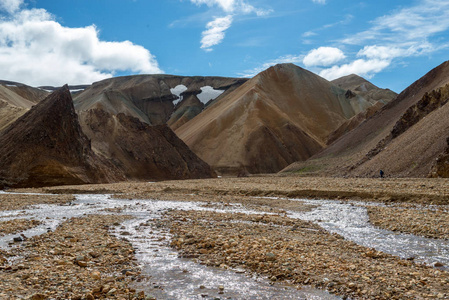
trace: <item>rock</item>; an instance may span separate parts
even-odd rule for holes
[[[82,260],[78,261],[77,260],[76,264],[81,267],[87,267],[88,265],[89,264],[85,261]]]
[[[436,267],[443,267],[444,265],[444,264],[440,262],[437,262],[433,263],[433,266]]]
[[[116,291],[117,293],[117,289],[113,288],[111,289],[107,292],[107,295],[113,295]]]
[[[101,279],[101,273],[98,271],[93,271],[91,274],[91,278],[94,279],[98,280]]]
[[[23,242],[23,238],[19,236],[20,237],[14,237],[13,240],[15,242]]]
[[[274,253],[268,252],[268,254],[267,252],[265,256],[267,260],[268,261],[274,261],[278,258],[277,257]]]
[[[96,298],[90,293],[86,295],[85,298],[87,300],[93,300]]]

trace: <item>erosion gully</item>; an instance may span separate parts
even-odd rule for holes
[[[150,276],[150,281],[136,283],[138,289],[148,291],[158,299],[341,299],[324,291],[305,287],[299,291],[292,287],[271,282],[265,278],[248,274],[243,270],[225,270],[200,265],[193,260],[179,257],[177,252],[169,247],[171,236],[167,228],[155,226],[140,226],[150,221],[159,220],[164,212],[175,209],[182,210],[198,210],[220,212],[237,212],[249,214],[262,214],[267,213],[248,209],[236,204],[220,209],[202,206],[205,203],[174,201],[113,199],[110,195],[76,195],[76,201],[66,205],[35,205],[26,210],[8,211],[0,211],[0,221],[21,218],[35,219],[41,221],[41,225],[19,233],[0,237],[0,247],[5,248],[17,245],[12,243],[13,238],[23,234],[28,237],[41,234],[54,229],[67,219],[93,214],[119,214],[130,215],[134,217],[111,230],[113,234],[121,238],[125,235],[136,250],[136,256],[142,268],[142,273]],[[370,224],[364,203],[317,200],[291,199],[315,206],[310,212],[288,212],[288,217],[313,221],[329,231],[340,235],[361,245],[404,258],[414,257],[416,261],[431,265],[435,262],[439,262],[446,266],[449,265],[449,241],[424,238],[409,234],[402,234],[376,228]]]

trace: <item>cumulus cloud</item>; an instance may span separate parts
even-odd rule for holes
[[[53,19],[52,15],[43,9],[17,10],[6,19],[0,20],[0,78],[16,81],[35,86],[42,85],[61,85],[65,83],[77,84],[82,83],[89,83],[113,76],[117,71],[131,71],[137,73],[162,73],[154,56],[146,49],[129,41],[117,42],[100,41],[98,29],[93,25],[80,28],[74,28],[64,27]]]
[[[330,68],[322,70],[319,74],[322,77],[328,80],[332,80],[348,75],[353,74],[357,74],[360,76],[368,78],[372,78],[373,75],[385,69],[390,65],[390,61],[386,60],[374,59],[358,59],[350,63],[338,66],[334,66]]]
[[[315,3],[322,4],[326,4],[326,0],[311,0]]]
[[[202,32],[201,48],[207,51],[212,51],[212,47],[220,43],[224,39],[225,35],[225,31],[231,26],[232,22],[232,16],[228,14],[228,16],[220,18],[216,18],[215,20],[208,23],[206,27],[206,30]]]
[[[329,66],[334,64],[342,60],[346,57],[340,49],[332,47],[321,47],[312,50],[303,58],[303,63],[306,67],[317,66]]]
[[[22,6],[23,2],[23,0],[0,0],[0,10],[3,10],[9,13],[13,13],[18,10],[19,10],[20,6]]]
[[[353,73],[370,78],[390,66],[394,61],[409,57],[427,55],[439,50],[449,47],[446,34],[442,35],[449,29],[449,2],[446,0],[419,0],[416,5],[406,7],[375,19],[370,23],[374,24],[367,30],[358,33],[340,40],[341,43],[353,46],[361,45],[363,48],[358,51],[356,56],[352,62],[346,64],[333,66],[330,68],[318,70],[320,75],[330,80]]]

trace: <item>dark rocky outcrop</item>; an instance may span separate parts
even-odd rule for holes
[[[440,155],[436,160],[436,161],[429,174],[429,177],[436,178],[440,177],[445,178],[449,178],[449,137],[446,139],[447,145],[445,152]]]
[[[119,171],[92,151],[89,140],[82,132],[74,108],[71,96],[67,86],[65,86],[41,101],[13,123],[0,132],[0,185],[14,187],[31,187],[70,184],[94,183],[115,181],[123,179]]]
[[[210,166],[196,156],[174,133],[167,125],[151,126],[134,117],[128,116],[122,113],[115,115],[110,114],[103,110],[97,109],[92,109],[82,113],[83,127],[85,132],[92,139],[92,147],[102,156],[110,160],[118,169],[122,170],[128,179],[141,180],[154,180],[200,178],[216,177]]]

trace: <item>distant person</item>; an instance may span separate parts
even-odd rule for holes
[[[384,171],[382,170],[380,170],[380,178],[384,178]]]

